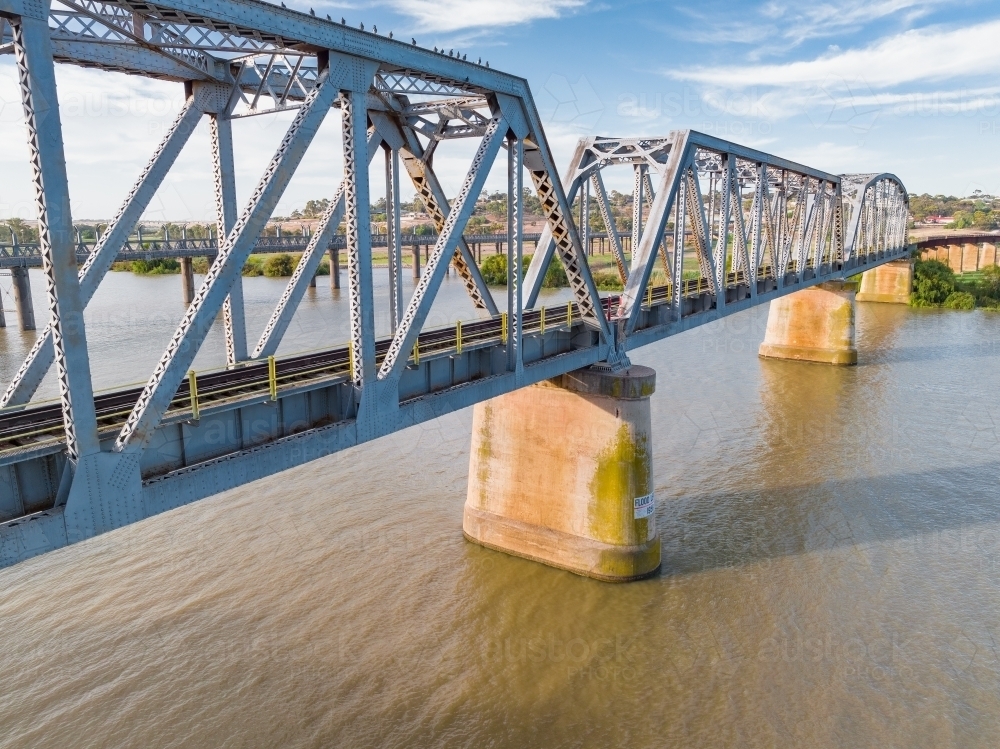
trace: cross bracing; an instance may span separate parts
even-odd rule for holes
[[[152,3],[61,0],[48,9],[37,0],[0,0],[2,52],[13,54],[18,68],[39,217],[39,255],[46,276],[49,322],[0,401],[0,563],[11,563],[585,365],[629,366],[628,350],[823,281],[840,278],[906,255],[906,191],[892,174],[840,177],[692,131],[635,139],[593,138],[582,141],[561,181],[527,83],[523,79],[437,52],[254,0],[174,0]],[[82,313],[113,262],[130,248],[129,236],[202,117],[210,120],[217,221],[214,260],[144,387],[94,396]],[[186,102],[99,241],[78,265],[53,69],[55,61],[183,83]],[[280,199],[332,110],[339,112],[344,171],[329,183],[330,207],[303,247],[298,265],[257,343],[250,346],[242,309],[241,271]],[[341,228],[346,256],[351,337],[346,346],[306,356],[273,357],[307,284]],[[479,272],[465,230],[488,174],[498,161],[507,168],[507,299],[497,299]],[[237,205],[232,172],[232,119],[286,108],[295,112],[287,131],[245,205]],[[411,182],[438,228],[421,275],[409,299],[403,294],[399,194],[402,180]],[[373,276],[371,222],[369,164],[385,170],[391,335],[376,337]],[[620,295],[600,297],[588,264],[589,226],[573,217],[578,199],[588,209],[593,198],[625,287]],[[450,266],[457,269],[479,318],[430,328],[428,315]],[[628,253],[608,207],[602,173],[611,168],[633,170],[633,223]],[[456,137],[473,140],[476,150],[456,195],[447,197],[434,170],[434,153]],[[538,199],[546,223],[525,276],[522,190],[526,176]],[[229,366],[214,372],[192,373],[191,364],[221,312]],[[571,301],[549,310],[536,306],[542,273],[554,256],[567,272]],[[32,404],[32,395],[53,365],[59,378],[59,404]],[[243,434],[239,426],[249,418],[268,423],[266,434]],[[206,440],[206,433],[219,428],[233,439]]]

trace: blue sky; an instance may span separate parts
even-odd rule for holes
[[[585,0],[385,0],[375,3],[327,3],[315,1],[316,12],[417,40],[422,46],[452,48],[529,79],[560,168],[565,167],[575,141],[583,135],[657,135],[680,127],[697,129],[834,172],[891,171],[900,176],[910,191],[967,195],[978,189],[1000,195],[1000,6],[994,3],[923,0],[734,3],[709,0],[692,6],[634,0],[613,3]],[[182,102],[180,85],[60,66],[58,72],[75,215],[87,219],[112,215]],[[24,137],[12,59],[0,61],[0,135],[8,145],[0,155],[0,167],[8,177],[0,185],[0,216],[32,216]],[[207,170],[207,130],[199,130],[146,217],[197,220],[211,216],[211,182]],[[287,212],[307,199],[333,194],[341,164],[335,145],[339,126],[332,117],[278,210]],[[242,120],[236,128],[240,198],[246,198],[288,123],[288,114]],[[473,144],[460,144],[440,153],[436,165],[449,192],[461,182]],[[309,4],[286,0],[288,6],[308,12]],[[500,187],[500,169],[490,181]]]

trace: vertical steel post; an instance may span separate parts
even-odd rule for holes
[[[210,119],[216,202],[216,211],[220,251],[223,241],[227,241],[237,219],[237,213],[231,120],[222,114],[213,114]],[[228,366],[247,360],[247,348],[242,276],[238,276],[233,284],[224,305],[225,334]]]
[[[397,150],[386,144],[384,148],[385,156],[387,239],[389,279],[391,330],[394,335],[401,318],[404,305],[402,283],[402,263],[399,164],[399,155]]]
[[[39,240],[46,282],[53,341],[67,443],[67,454],[71,461],[100,452],[87,343],[73,234],[68,184],[50,36],[47,19],[47,5],[38,5],[40,18],[23,16],[10,21],[13,31],[15,56],[26,124],[38,220]]]
[[[631,243],[630,252],[634,258],[642,237],[642,224],[644,196],[643,198],[644,184],[645,165],[637,163],[634,167],[634,181],[632,226]]]
[[[351,342],[356,364],[355,383],[369,389],[375,380],[375,332],[370,225],[370,196],[368,171],[366,93],[342,91],[340,97],[341,105],[345,168],[346,235],[349,279]]]
[[[510,331],[507,349],[508,358],[507,365],[509,371],[520,373],[523,369],[522,334],[523,290],[522,272],[523,258],[523,213],[522,209],[523,183],[523,140],[514,137],[508,139],[508,146],[507,257],[507,287],[508,291],[507,306]]]

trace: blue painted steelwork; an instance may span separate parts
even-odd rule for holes
[[[836,176],[698,133],[684,130],[649,139],[592,138],[581,141],[565,180],[560,182],[527,82],[513,75],[255,0],[169,0],[154,2],[59,0],[48,14],[29,0],[0,0],[0,50],[17,54],[43,238],[36,253],[46,270],[51,323],[3,397],[0,413],[0,565],[7,565],[583,366],[627,367],[629,350],[827,280],[840,279],[906,255],[906,191],[892,174]],[[101,241],[89,254],[73,242],[59,116],[38,117],[39,102],[56,102],[53,61],[183,81],[188,101]],[[145,387],[93,396],[83,322],[82,311],[116,257],[185,257],[218,254]],[[212,118],[220,241],[129,241],[128,235],[203,113]],[[341,113],[345,169],[341,186],[313,238],[262,238],[264,225],[330,110]],[[342,241],[347,251],[352,337],[348,347],[276,360],[272,358],[324,251]],[[239,288],[241,268],[251,252],[304,250],[299,266],[253,353],[245,350]],[[230,118],[297,109],[295,118],[245,207],[236,206],[232,188]],[[378,147],[386,148],[394,288],[392,337],[375,340],[371,249],[388,243],[370,234],[368,164]],[[572,211],[579,195],[588,214],[590,188],[612,236],[611,248],[625,283],[623,294],[600,299]],[[508,150],[508,232],[503,238],[462,236],[474,204],[497,155]],[[488,318],[425,329],[427,316],[449,264],[457,267],[472,301]],[[629,258],[608,210],[601,171],[618,166],[631,168],[637,189]],[[480,144],[459,194],[449,203],[431,166],[442,141],[478,137]],[[508,311],[502,316],[476,265],[470,243],[506,242],[509,268]],[[440,233],[431,239],[399,236],[398,167],[404,167]],[[547,221],[522,284],[519,271],[523,243],[521,186],[526,169]],[[225,307],[228,369],[191,375],[189,367],[219,312]],[[399,244],[430,244],[428,263],[410,300],[401,297]],[[566,271],[573,302],[534,310],[545,269],[556,255]],[[30,405],[31,396],[53,360],[59,368],[61,403]],[[0,264],[30,265],[33,253],[21,247],[0,251]]]

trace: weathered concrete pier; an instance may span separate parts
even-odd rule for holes
[[[660,567],[660,544],[655,522],[652,477],[650,399],[655,387],[655,371],[636,365],[616,373],[595,365],[475,405],[468,489],[463,526],[466,537],[476,543],[605,581],[630,581],[653,574]]]
[[[856,284],[844,281],[831,281],[771,301],[764,341],[758,350],[761,357],[808,361],[839,365],[853,365],[858,362],[855,335],[855,306]]]
[[[913,260],[899,260],[882,265],[863,274],[859,290],[856,297],[857,302],[872,302],[902,304],[908,304],[913,285],[914,265]]]

